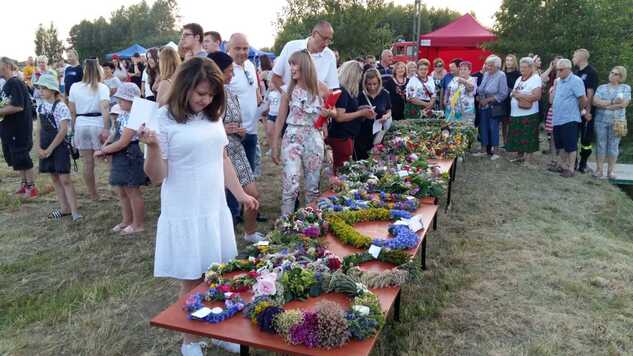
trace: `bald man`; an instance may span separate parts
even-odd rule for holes
[[[296,52],[307,49],[315,65],[318,80],[329,89],[335,89],[339,87],[336,64],[336,57],[334,53],[328,46],[332,42],[334,31],[331,25],[326,21],[321,21],[314,26],[310,37],[305,39],[290,41],[285,45],[272,70],[273,74],[272,80],[278,88],[290,82],[290,66],[288,62],[291,55]]]

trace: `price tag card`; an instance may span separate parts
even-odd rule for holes
[[[372,244],[369,249],[368,252],[368,253],[374,257],[374,259],[377,259],[381,251],[381,247],[377,246]]]
[[[269,241],[262,240],[264,241],[259,241],[253,245],[260,247],[258,246],[269,246],[270,241],[269,243]]]
[[[423,225],[422,221],[422,217],[419,215],[417,215],[408,220],[408,225],[411,230],[415,232],[416,232],[424,228]]]
[[[410,174],[409,172],[404,170],[400,170],[399,172],[398,170],[398,175],[402,178],[409,176]]]
[[[221,314],[223,311],[223,309],[219,307],[215,307],[211,309],[210,312],[217,315],[217,314]]]
[[[193,317],[202,319],[209,315],[212,311],[211,309],[207,307],[204,307],[200,309],[191,314]]]
[[[408,227],[409,223],[408,220],[404,219],[406,220],[399,220],[394,223],[394,225],[407,225]]]

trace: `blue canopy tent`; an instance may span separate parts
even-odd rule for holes
[[[143,47],[137,44],[135,44],[123,50],[113,53],[111,53],[106,55],[107,59],[112,59],[113,55],[117,55],[121,58],[131,58],[135,53],[144,54],[145,54],[147,50]]]

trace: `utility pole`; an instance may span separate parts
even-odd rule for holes
[[[420,28],[421,24],[420,22],[421,4],[421,0],[415,0],[414,23],[414,32],[413,32],[415,37],[414,40],[416,44],[415,47],[415,52],[414,57],[416,62],[417,62],[419,54],[420,48]]]

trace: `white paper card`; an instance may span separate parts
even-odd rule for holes
[[[218,315],[216,314],[221,314],[223,311],[223,309],[219,307],[215,307],[210,310],[211,312],[212,313]]]
[[[383,129],[383,126],[381,122],[377,120],[374,120],[373,125],[372,134],[375,134],[379,132]]]
[[[419,231],[419,230],[423,229],[422,218],[420,215],[417,215],[408,220],[408,225],[411,230],[415,232]]]
[[[204,307],[200,309],[191,314],[193,317],[198,318],[203,318],[207,316],[211,313],[212,310],[211,309],[207,307]]]
[[[270,243],[271,242],[263,240],[265,241],[259,241],[254,244],[256,246],[269,246]]]
[[[400,170],[399,172],[398,170],[398,175],[402,178],[409,176],[410,174],[409,172],[404,170]]]
[[[127,127],[138,131],[142,124],[145,124],[147,128],[157,132],[159,131],[159,127],[158,122],[156,115],[158,108],[157,103],[147,100],[138,97],[134,99],[129,118]]]
[[[408,220],[399,220],[395,222],[394,225],[407,225],[408,227],[409,223]]]
[[[374,257],[374,259],[377,259],[380,253],[381,249],[381,247],[377,246],[372,244],[369,249],[368,252],[368,253]]]

